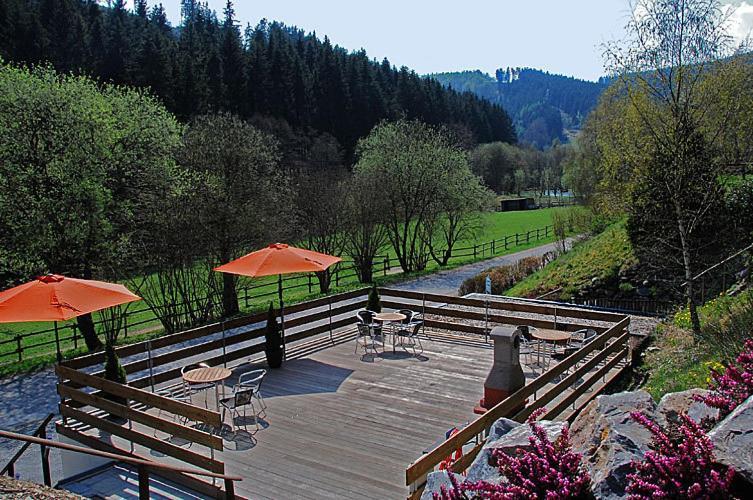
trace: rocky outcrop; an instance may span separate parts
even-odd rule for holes
[[[570,434],[574,450],[583,455],[583,464],[587,467],[592,481],[591,486],[593,494],[598,498],[613,499],[625,497],[626,475],[632,471],[631,461],[642,458],[651,440],[651,435],[647,430],[631,418],[630,411],[642,411],[650,416],[655,416],[656,406],[649,394],[643,391],[635,391],[603,396],[599,396],[587,406],[573,422]]]
[[[633,471],[632,461],[642,461],[652,439],[650,432],[630,417],[630,412],[641,411],[664,427],[684,412],[698,422],[707,417],[718,418],[718,412],[695,400],[696,396],[705,395],[707,391],[694,389],[665,395],[657,406],[647,392],[639,391],[599,396],[582,411],[570,427],[570,436],[574,451],[583,455],[582,463],[591,476],[591,492],[597,499],[620,499],[626,497],[627,474]],[[753,484],[753,396],[713,428],[708,435],[714,444],[717,461],[736,470],[743,481]],[[461,481],[477,482],[481,480],[496,483],[505,480],[499,475],[497,467],[488,464],[494,448],[513,455],[518,448],[529,448],[530,426],[502,418],[492,426],[485,444],[464,477],[455,475]],[[447,473],[443,471],[430,474],[428,485],[421,499],[428,499],[444,485],[450,485]],[[552,441],[556,439],[563,429],[563,422],[540,421]]]
[[[449,473],[446,471],[431,472],[427,477],[427,482],[424,490],[421,496],[421,500],[433,500],[433,493],[440,493],[442,486],[446,486],[447,490],[451,488],[451,483],[449,477]],[[454,473],[453,475],[460,484],[466,479],[462,476]]]
[[[660,425],[666,426],[670,420],[677,422],[680,414],[686,412],[695,421],[699,423],[706,418],[717,419],[719,415],[719,411],[708,406],[704,403],[697,401],[695,398],[709,394],[709,391],[704,389],[691,389],[685,391],[674,393],[669,393],[663,396],[657,407],[657,420]]]
[[[753,397],[750,397],[712,429],[709,433],[709,437],[714,445],[716,458],[719,463],[732,467],[744,479],[749,483],[753,483]]]

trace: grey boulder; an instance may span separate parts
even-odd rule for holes
[[[699,423],[705,418],[717,419],[719,415],[719,411],[706,405],[707,404],[695,400],[695,398],[709,394],[708,390],[696,388],[680,392],[666,394],[661,399],[657,407],[658,424],[666,427],[669,421],[677,421],[679,414],[686,412],[690,418]]]
[[[595,497],[607,499],[624,498],[627,484],[626,475],[632,471],[631,462],[635,460],[642,460],[644,454],[649,448],[652,438],[648,430],[633,420],[629,413],[633,411],[641,411],[652,418],[656,418],[656,406],[650,395],[645,390],[599,396],[586,407],[573,422],[570,433],[574,451],[583,454],[583,464],[587,468],[591,478],[591,490]]]
[[[708,435],[714,445],[714,450],[717,462],[734,468],[736,472],[748,482],[753,484],[753,395],[741,404],[710,431]]]

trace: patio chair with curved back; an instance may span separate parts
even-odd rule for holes
[[[406,309],[401,309],[397,311],[397,313],[402,314],[407,317],[405,319],[400,322],[405,325],[412,323],[414,316],[418,315],[414,311]]]
[[[358,352],[359,348],[363,348],[364,352],[364,355],[369,354],[371,351],[375,357],[378,353],[377,345],[381,342],[376,340],[374,331],[371,325],[363,323],[357,323],[356,344],[354,353]]]
[[[401,323],[396,333],[398,339],[398,343],[406,352],[411,349],[414,357],[420,356],[423,352],[423,347],[419,335],[420,330],[423,325],[423,321],[421,320],[405,323]],[[416,315],[409,310],[411,319],[415,318]],[[404,314],[402,310],[400,312]]]
[[[252,389],[254,398],[259,402],[260,408],[260,413],[256,416],[266,416],[266,406],[261,391],[261,387],[264,379],[267,373],[267,371],[263,369],[257,369],[241,374],[236,385],[236,390],[245,389]]]
[[[230,410],[231,414],[231,430],[235,433],[235,425],[233,416],[240,418],[239,408],[243,408],[244,427],[245,427],[246,407],[251,406],[257,431],[260,429],[258,419],[258,415],[255,410],[253,402],[254,397],[253,393],[253,389],[238,388],[231,397],[225,398],[220,400],[220,405],[222,408],[222,422],[225,422],[225,415],[227,410]]]
[[[205,408],[208,408],[208,390],[214,388],[214,384],[210,383],[190,383],[183,381],[185,393],[191,396],[204,391]],[[192,370],[202,368],[207,368],[211,367],[206,363],[201,362],[187,365],[181,368],[181,376]]]

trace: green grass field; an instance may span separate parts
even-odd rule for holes
[[[551,230],[547,238],[542,235],[538,241],[532,236],[529,242],[516,246],[512,241],[506,250],[500,245],[496,245],[494,255],[488,242],[543,227],[552,224],[552,214],[556,211],[573,209],[553,208],[532,211],[512,212],[490,212],[482,214],[480,227],[473,238],[467,238],[456,245],[457,252],[466,256],[453,257],[446,269],[496,256],[515,252],[552,242],[554,238]],[[53,362],[55,358],[55,341],[51,323],[19,323],[0,325],[0,376],[22,371],[27,371]],[[242,312],[247,313],[264,310],[270,300],[277,301],[277,277],[255,279],[243,278],[239,279],[239,301]],[[131,304],[128,309],[128,336],[121,335],[123,343],[138,341],[150,336],[159,336],[162,332],[162,325],[144,301]],[[300,275],[286,278],[285,282],[284,301],[290,304],[320,296],[318,283],[314,275]],[[374,276],[379,284],[385,284],[435,272],[441,267],[431,260],[424,271],[408,276],[400,272],[394,249],[390,249],[385,252],[390,261],[391,269],[385,273],[380,266]],[[67,358],[85,353],[85,347],[80,335],[75,343],[72,337],[74,321],[60,323],[61,348]],[[351,269],[341,271],[337,286],[333,283],[331,292],[339,292],[362,286]],[[19,339],[22,347],[22,359],[18,361],[17,352]],[[475,259],[471,248],[477,244],[477,251]]]

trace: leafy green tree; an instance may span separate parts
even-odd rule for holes
[[[201,227],[207,239],[208,253],[219,263],[225,263],[240,256],[244,252],[268,244],[271,240],[288,236],[293,218],[289,181],[281,174],[278,164],[279,155],[276,140],[231,114],[221,113],[198,117],[185,132],[179,158],[180,164],[198,176],[199,182],[196,195],[200,203]],[[229,315],[238,312],[235,276],[223,272],[222,300],[224,313]]]
[[[627,165],[631,200],[629,209],[631,237],[638,245],[637,251],[660,261],[678,260],[681,264],[684,293],[689,309],[694,332],[700,335],[700,322],[697,311],[694,275],[699,269],[706,244],[702,234],[708,234],[709,224],[720,217],[722,190],[720,180],[726,172],[726,166],[713,151],[717,137],[723,136],[729,122],[726,117],[735,110],[733,101],[722,101],[724,85],[704,85],[703,81],[722,71],[732,53],[726,19],[717,0],[642,0],[637,4],[627,28],[628,39],[606,47],[607,58],[614,72],[620,75],[616,97],[628,111],[634,127],[624,122],[619,144],[629,146],[619,151],[617,164]],[[724,119],[708,120],[706,114],[712,111],[723,111]]]
[[[0,278],[6,285],[48,272],[53,272],[86,278],[118,278],[138,268],[139,221],[151,199],[157,195],[173,164],[172,155],[178,142],[180,129],[174,118],[152,97],[135,90],[98,85],[89,78],[57,75],[51,68],[41,67],[32,70],[4,65],[0,69],[0,250]],[[79,324],[90,350],[102,346],[94,333],[90,315],[79,316]]]
[[[459,204],[454,196],[458,193],[451,186],[458,186],[457,178],[475,179],[470,172],[467,154],[456,146],[450,135],[421,122],[402,120],[392,123],[383,123],[374,128],[370,134],[359,142],[358,153],[359,157],[355,169],[356,176],[366,175],[378,188],[372,196],[382,196],[385,201],[385,224],[391,244],[404,271],[411,272],[424,269],[430,254],[429,245],[438,215],[446,212],[450,205],[462,206],[462,195]],[[452,228],[452,241],[456,241],[458,226]],[[465,206],[457,213],[466,213]]]

